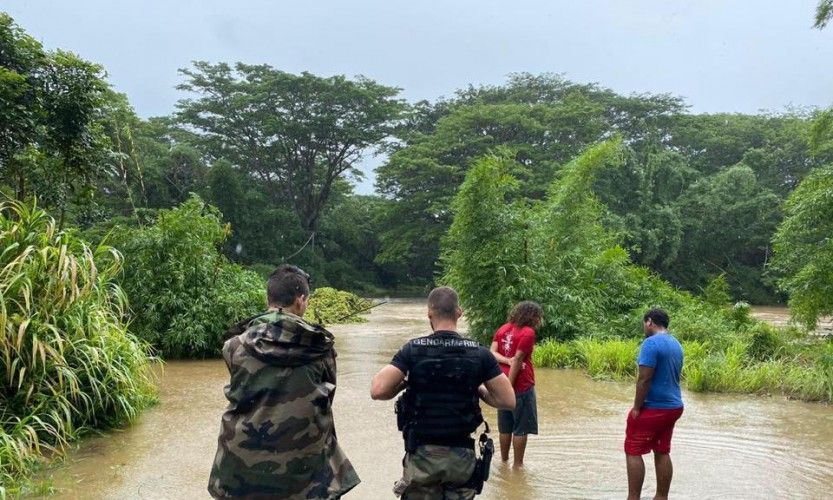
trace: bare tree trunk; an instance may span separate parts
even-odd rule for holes
[[[16,193],[16,199],[19,201],[23,201],[25,197],[26,193],[26,181],[24,173],[20,170],[18,173],[18,183]]]

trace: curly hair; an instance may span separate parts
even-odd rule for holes
[[[541,307],[538,303],[531,301],[522,301],[514,306],[508,316],[507,320],[508,322],[520,327],[527,326],[534,327],[542,317],[543,312]]]

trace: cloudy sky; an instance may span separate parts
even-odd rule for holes
[[[105,66],[114,87],[127,94],[142,117],[170,114],[180,94],[174,88],[181,80],[176,71],[194,60],[265,63],[286,71],[366,76],[401,89],[408,100],[434,99],[471,84],[497,84],[510,72],[555,72],[579,82],[597,82],[620,92],[665,92],[685,97],[693,112],[781,110],[786,106],[830,106],[833,102],[833,27],[823,31],[810,29],[817,0],[503,0],[331,0],[327,1],[203,0],[74,0],[3,0],[0,8],[13,16],[19,25],[50,48],[68,49]]]

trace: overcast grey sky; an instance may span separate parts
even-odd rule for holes
[[[781,110],[786,106],[827,106],[833,104],[833,27],[823,31],[810,29],[817,0],[514,0],[410,0],[271,1],[257,0],[77,0],[73,1],[3,0],[0,8],[13,16],[19,25],[50,48],[68,49],[105,66],[116,89],[127,94],[139,115],[146,117],[171,113],[180,93],[173,88],[181,81],[176,70],[195,60],[266,63],[285,71],[368,76],[382,83],[403,88],[403,96],[412,101],[449,95],[468,84],[498,84],[511,72],[556,72],[578,82],[596,82],[620,92],[665,92],[685,97],[693,112]]]

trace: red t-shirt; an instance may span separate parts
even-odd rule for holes
[[[525,356],[513,388],[516,393],[522,393],[535,385],[534,371],[532,361],[532,353],[536,339],[535,330],[528,326],[518,327],[510,323],[506,323],[497,330],[492,341],[497,343],[497,352],[510,359],[515,356],[516,351],[520,350],[524,352]],[[505,375],[509,377],[510,365],[500,363],[500,367]]]

